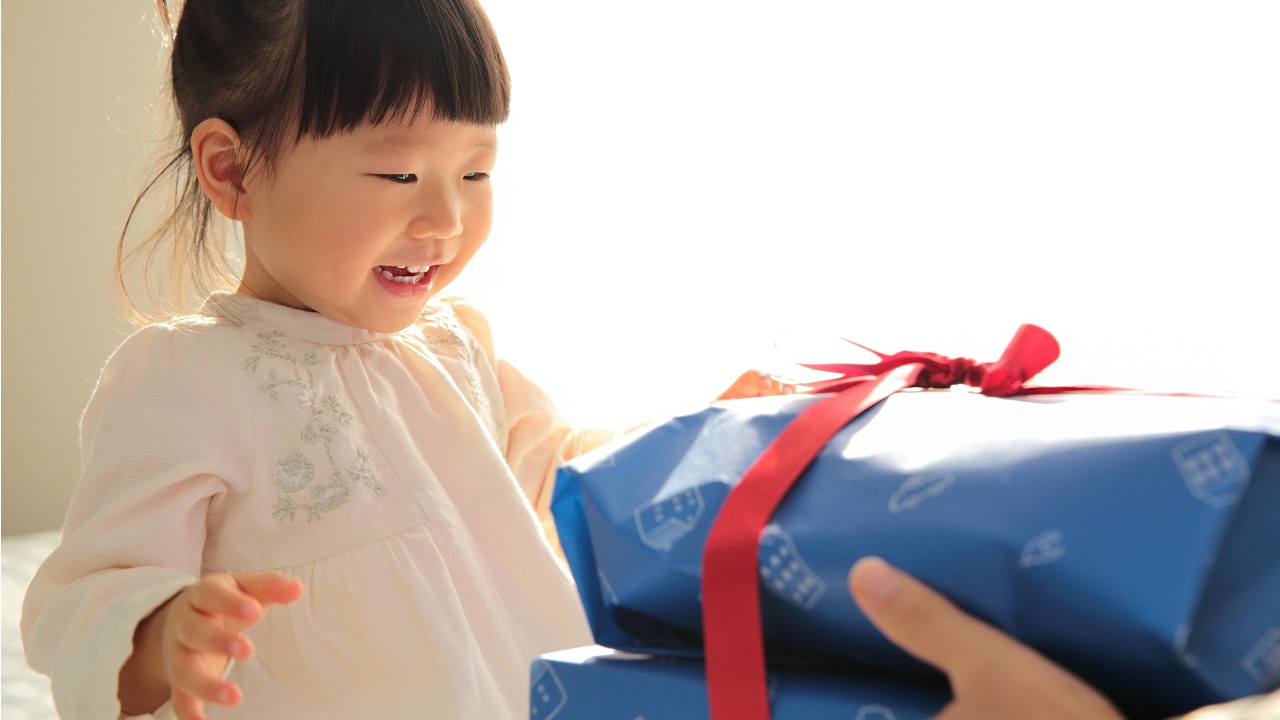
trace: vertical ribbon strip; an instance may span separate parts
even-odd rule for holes
[[[971,384],[987,394],[1002,396],[1021,393],[1023,383],[1058,358],[1058,344],[1050,333],[1034,325],[1022,325],[997,362],[980,364],[965,358],[953,359],[930,353],[905,352],[887,355],[873,351],[882,361],[873,365],[805,365],[812,368],[842,373],[842,377],[815,385],[815,391],[839,391],[803,410],[762,453],[728,495],[711,528],[702,557],[703,622],[709,704],[712,720],[770,720],[760,608],[759,538],[777,506],[832,436],[864,411],[898,391],[910,387],[945,387],[955,384]]]

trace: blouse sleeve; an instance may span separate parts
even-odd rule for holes
[[[554,524],[549,512],[557,467],[569,460],[606,443],[617,435],[616,431],[573,427],[558,412],[549,397],[534,383],[505,361],[498,361],[497,372],[508,423],[506,455],[508,463],[534,507],[550,538],[555,539]]]
[[[491,331],[483,315],[471,305],[459,299],[450,299],[450,303],[458,317],[482,346],[494,366],[507,428],[504,452],[508,464],[534,509],[553,548],[559,549],[558,539],[550,509],[556,471],[559,466],[571,459],[604,444],[620,434],[614,430],[579,428],[572,425],[558,410],[544,391],[510,364],[495,358]]]
[[[50,676],[55,703],[62,719],[113,718],[118,716],[117,686],[119,670],[131,654],[135,626],[178,591],[199,578],[208,512],[239,493],[226,478],[246,478],[252,449],[246,413],[236,392],[228,390],[225,370],[182,329],[154,325],[133,335],[110,358],[81,420],[82,476],[65,519],[61,543],[34,575],[23,604],[21,629],[27,660],[34,669]]]

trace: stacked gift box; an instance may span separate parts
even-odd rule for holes
[[[700,660],[674,655],[637,654],[593,646],[545,654],[532,667],[530,717],[540,720],[678,719],[706,717],[708,703],[704,669]],[[947,699],[944,687],[924,686],[887,675],[871,673],[853,674],[826,669],[783,664],[770,668],[768,688],[773,720],[813,720],[819,718],[840,718],[844,720],[925,720],[935,715]]]
[[[1003,397],[935,390],[899,392],[873,404],[832,436],[773,513],[759,538],[760,621],[770,664],[767,674],[772,718],[924,718],[935,714],[947,700],[946,680],[884,639],[855,606],[846,589],[848,570],[861,556],[879,555],[947,595],[965,610],[1014,636],[1098,688],[1129,717],[1169,717],[1200,706],[1274,689],[1280,684],[1280,405],[1261,401],[1116,392],[1062,392]],[[706,675],[698,654],[703,640],[702,555],[713,523],[730,492],[781,431],[825,395],[733,400],[635,432],[560,469],[553,506],[559,532],[596,640],[602,646],[542,657],[534,664],[531,718],[708,718]]]

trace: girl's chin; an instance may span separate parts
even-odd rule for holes
[[[412,326],[421,315],[426,298],[422,301],[414,311],[400,311],[393,313],[381,313],[375,318],[365,318],[358,326],[373,332],[392,334],[397,333]]]

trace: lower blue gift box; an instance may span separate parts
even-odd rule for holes
[[[760,540],[759,562],[763,629],[770,659],[808,658],[920,678],[938,676],[884,639],[857,609],[845,589],[848,570],[862,556],[879,555],[945,593],[965,609],[1030,645],[1100,689],[1131,717],[1161,717],[1280,686],[1280,405],[1256,401],[1117,393],[1073,393],[1001,398],[943,391],[897,393],[854,420],[830,441],[777,510]],[[552,503],[558,530],[598,644],[651,652],[685,652],[701,644],[700,569],[702,550],[713,519],[731,488],[779,432],[816,398],[791,396],[728,402],[642,430],[562,467]]]
[[[709,716],[703,664],[697,659],[648,656],[591,646],[546,654],[535,661],[531,669],[530,720],[692,720]],[[891,678],[807,668],[772,668],[768,676],[772,720],[815,720],[828,717],[844,720],[924,720],[937,714],[949,698],[945,689]]]

